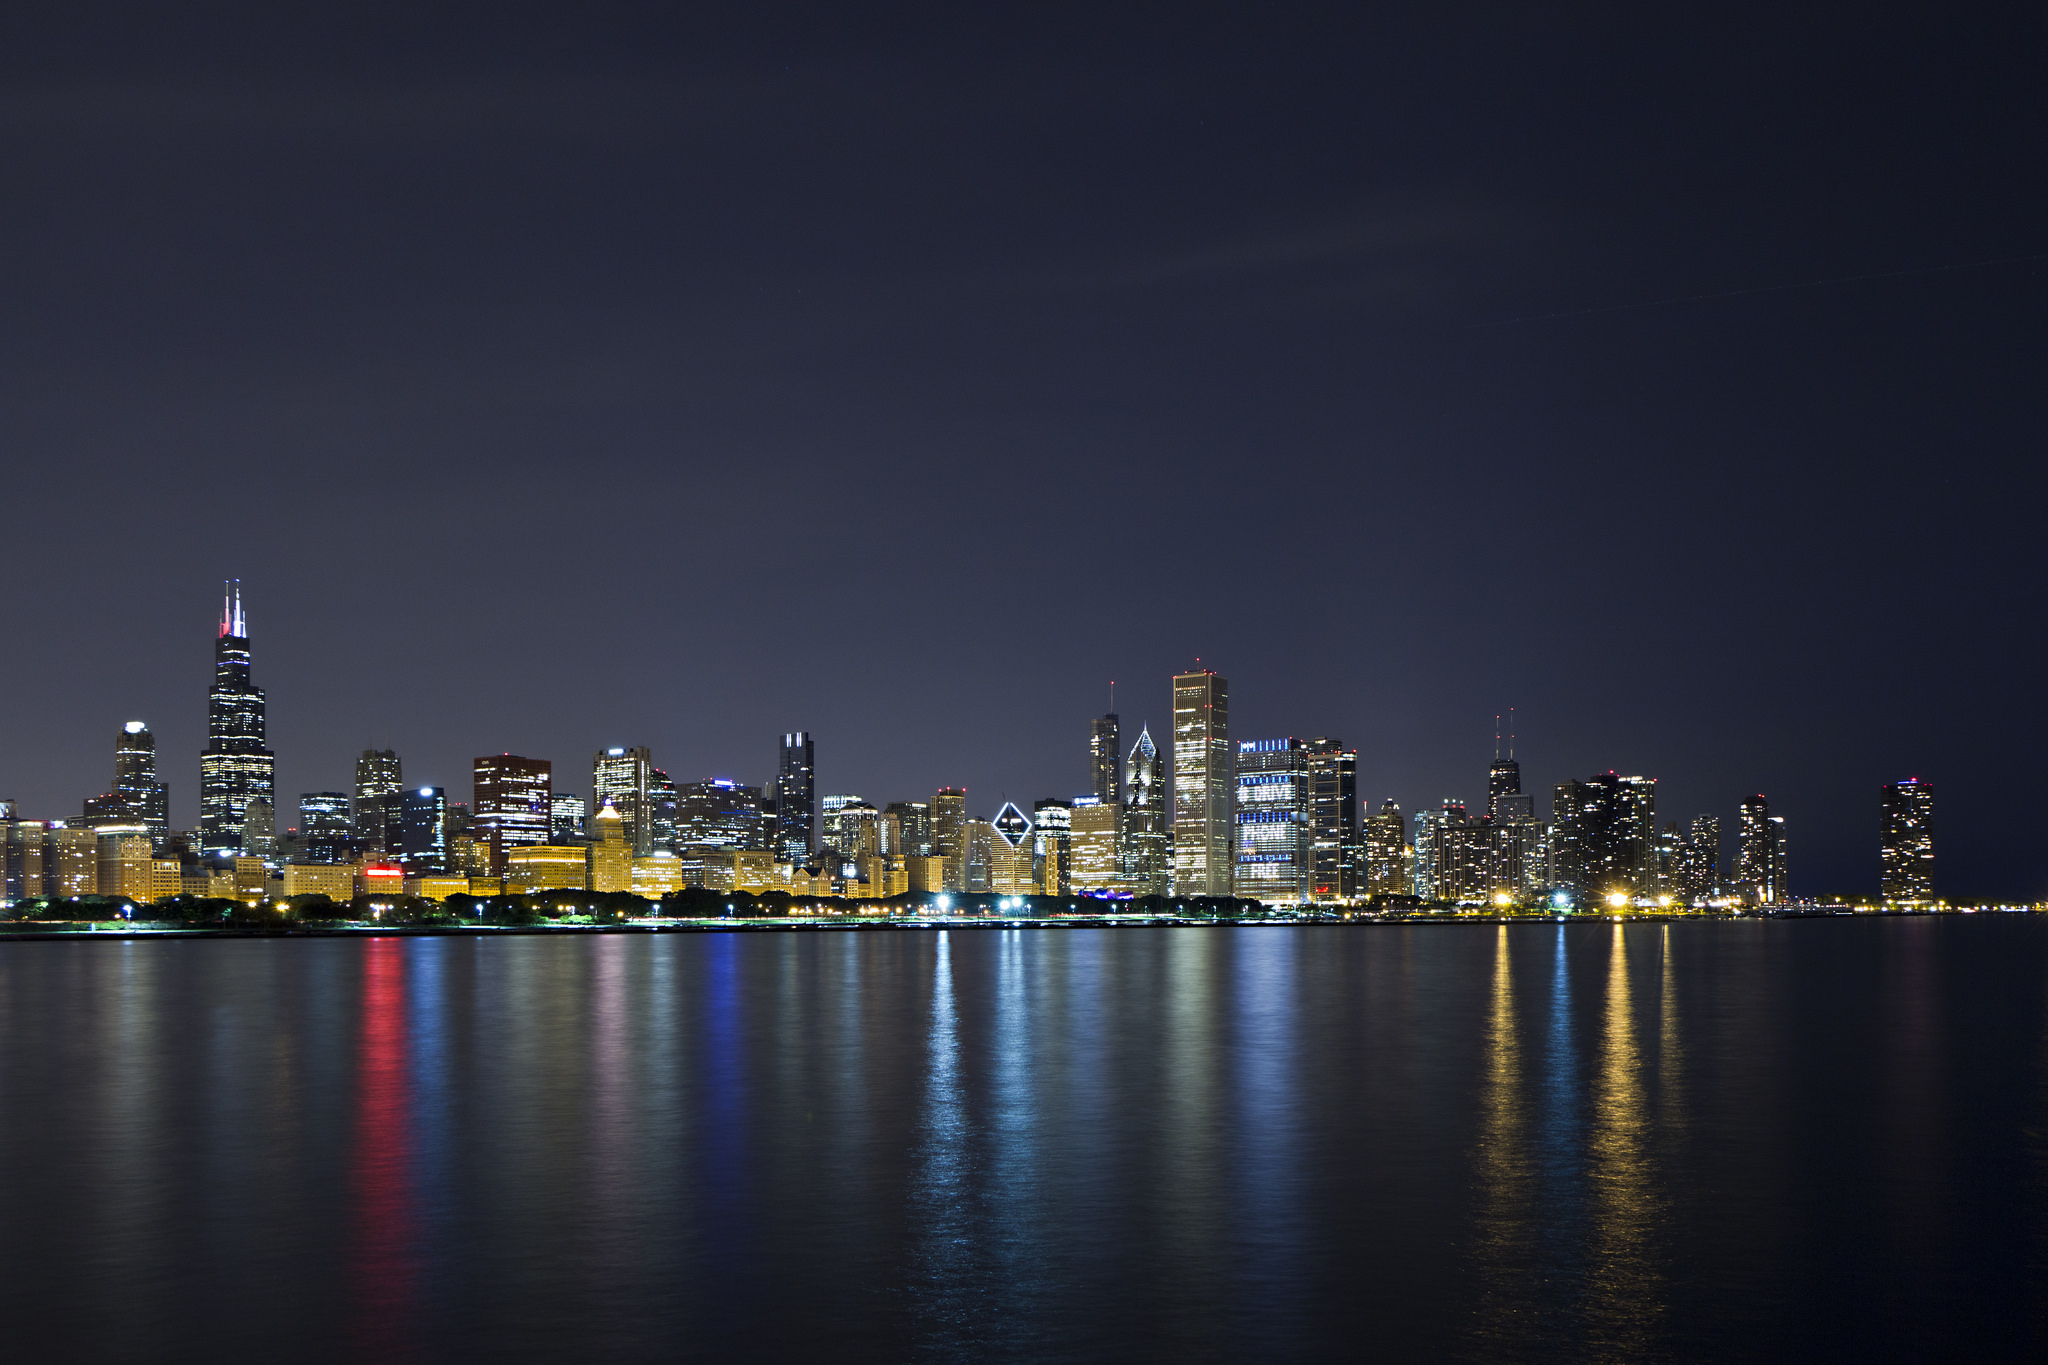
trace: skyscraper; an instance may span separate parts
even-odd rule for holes
[[[154,737],[143,721],[129,721],[117,739],[116,769],[113,793],[124,797],[135,822],[145,825],[152,839],[160,844],[169,834],[167,785],[157,780]]]
[[[1521,794],[1519,764],[1511,755],[1503,760],[1497,755],[1489,770],[1487,819],[1498,821],[1501,817],[1499,806],[1501,797]]]
[[[1782,819],[1771,817],[1767,798],[1760,794],[1740,802],[1739,813],[1737,865],[1733,888],[1737,894],[1753,904],[1773,904],[1785,900],[1783,830]]]
[[[1124,818],[1128,808],[1103,803],[1099,798],[1091,795],[1077,798],[1068,813],[1069,831],[1068,889],[1078,894],[1116,892],[1128,889],[1139,895],[1154,894],[1149,888],[1141,890],[1126,882],[1123,854]]]
[[[437,786],[406,790],[398,800],[400,835],[398,855],[408,877],[427,872],[445,871],[449,865],[446,827],[447,807],[444,789]]]
[[[932,856],[935,852],[932,825],[931,805],[923,802],[900,801],[890,803],[884,810],[885,819],[895,819],[899,846],[890,848],[888,852],[895,856],[922,857]]]
[[[1236,757],[1235,862],[1234,893],[1270,904],[1296,904],[1309,898],[1313,848],[1312,803],[1306,754],[1298,741],[1288,738],[1239,742]]]
[[[1556,786],[1553,799],[1551,847],[1552,875],[1556,887],[1569,893],[1578,905],[1585,908],[1607,905],[1614,897],[1631,898],[1636,890],[1635,877],[1640,851],[1632,836],[1640,834],[1643,794],[1640,788],[1623,786],[1626,780],[1611,771],[1583,781],[1569,780]]]
[[[1695,817],[1690,826],[1686,843],[1682,876],[1685,899],[1697,905],[1718,894],[1720,887],[1720,819],[1715,815],[1703,814]]]
[[[1881,798],[1882,834],[1882,897],[1887,903],[1922,904],[1933,900],[1932,787],[1916,778],[1885,784]]]
[[[1118,823],[1118,857],[1122,882],[1134,896],[1168,895],[1171,889],[1172,861],[1167,819],[1166,766],[1149,734],[1149,727],[1143,727],[1128,756],[1124,776],[1124,804]]]
[[[653,770],[650,750],[643,746],[630,748],[616,746],[595,752],[593,758],[593,805],[599,809],[610,803],[622,823],[623,836],[635,856],[643,856],[652,849],[654,836],[650,798]]]
[[[932,807],[934,853],[947,861],[946,885],[949,890],[959,891],[966,890],[966,792],[964,788],[943,787],[937,790]]]
[[[814,743],[808,732],[790,732],[782,735],[774,794],[776,809],[776,858],[794,864],[807,863],[816,846],[814,824],[816,815],[815,790]]]
[[[1044,894],[1052,896],[1067,895],[1071,888],[1071,841],[1074,806],[1072,802],[1053,798],[1036,801],[1031,818],[1034,859],[1034,875],[1037,885]]]
[[[223,610],[216,641],[215,679],[210,697],[207,747],[201,758],[201,845],[205,854],[226,856],[239,853],[247,805],[254,798],[274,803],[274,754],[266,747],[265,694],[251,682],[251,650],[237,579],[225,586]]]
[[[489,875],[500,876],[505,874],[507,852],[510,848],[549,844],[552,837],[553,800],[551,763],[503,753],[474,758],[471,827],[474,836],[489,848]]]
[[[551,799],[550,816],[550,843],[557,846],[568,846],[580,843],[587,838],[586,827],[587,808],[583,797],[572,793],[554,792]]]
[[[1350,900],[1361,894],[1363,852],[1356,797],[1356,752],[1344,749],[1341,740],[1319,737],[1305,743],[1313,843],[1308,898],[1321,902]]]
[[[1365,892],[1369,895],[1413,894],[1406,868],[1407,836],[1405,815],[1391,798],[1385,798],[1378,812],[1365,818]]]
[[[1119,716],[1110,712],[1091,721],[1089,751],[1091,792],[1105,804],[1120,804],[1122,797]]]
[[[364,749],[357,760],[353,807],[354,829],[360,849],[365,855],[382,855],[394,849],[400,841],[395,830],[387,830],[388,798],[395,798],[403,789],[402,763],[395,751]]]
[[[317,863],[339,863],[351,861],[355,846],[350,800],[346,792],[311,792],[302,794],[299,800],[299,854],[305,861]]]
[[[1228,681],[1211,669],[1176,675],[1173,681],[1174,727],[1173,756],[1173,883],[1175,896],[1228,896],[1233,894],[1235,782],[1228,733]]]

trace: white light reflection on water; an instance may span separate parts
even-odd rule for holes
[[[927,1037],[926,1082],[911,1200],[917,1250],[912,1292],[926,1344],[957,1343],[969,1337],[977,1298],[974,1250],[971,1237],[969,1123],[960,1077],[959,1032],[949,930],[936,933]]]

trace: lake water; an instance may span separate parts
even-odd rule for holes
[[[640,936],[0,943],[0,1322],[9,1359],[468,1359],[1696,1359],[2042,1358],[2048,1333],[2048,918],[1980,918],[1678,924],[817,932]]]

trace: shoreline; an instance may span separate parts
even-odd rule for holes
[[[1254,928],[1544,925],[1695,922],[1729,924],[1770,920],[1859,919],[2034,913],[2030,906],[1899,910],[1800,909],[1742,914],[1508,915],[1503,914],[1174,918],[1141,916],[1069,916],[1042,918],[992,916],[792,919],[772,918],[637,921],[610,924],[560,923],[533,925],[386,925],[355,923],[289,927],[233,926],[220,927],[113,925],[103,921],[52,922],[51,927],[0,927],[0,941],[32,941],[183,939],[314,939],[323,938],[629,935],[718,933],[977,930],[981,931],[1186,928]]]

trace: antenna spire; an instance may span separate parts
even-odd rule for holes
[[[1500,760],[1501,752],[1501,716],[1497,713],[1496,718],[1495,753],[1494,757],[1497,764]]]
[[[1509,713],[1509,756],[1511,761],[1514,757],[1515,738],[1514,709],[1511,705]]]

